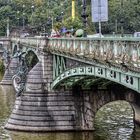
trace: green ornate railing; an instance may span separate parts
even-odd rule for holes
[[[60,75],[56,77],[51,85],[51,88],[55,89],[56,88],[62,84],[64,85],[68,85],[67,81],[70,82],[67,79],[75,77],[76,80],[78,76],[82,77],[84,81],[83,75],[86,79],[87,76],[91,76],[92,79],[91,82],[95,80],[96,77],[103,78],[120,84],[125,86],[126,87],[130,88],[138,92],[140,92],[140,84],[139,86],[140,80],[140,76],[139,76],[135,73],[129,73],[131,72],[126,73],[122,73],[124,72],[118,70],[118,69],[111,68],[107,68],[94,65],[95,66],[81,66],[73,68],[63,71]],[[73,81],[73,85],[74,83],[75,81]]]
[[[53,61],[53,80],[54,80],[51,86],[53,88],[57,87],[57,85],[61,84],[67,78],[75,76],[75,77],[80,75],[81,77],[85,76],[89,76],[89,75],[107,79],[121,84],[138,92],[140,91],[140,74],[139,76],[140,68],[140,38],[128,37],[103,37],[101,38],[15,38],[11,39],[13,42],[22,44],[26,46],[41,48],[44,50],[42,51],[47,51],[53,54],[54,54]],[[69,58],[80,62],[83,62],[89,66],[82,67],[80,66],[76,68],[67,69],[65,63],[65,58]],[[92,69],[92,73],[88,71]]]
[[[98,61],[98,63],[106,63],[111,65],[122,66],[124,69],[127,68],[134,71],[137,71],[137,67],[139,70],[140,66],[140,38],[131,38],[133,37],[127,38],[115,38],[111,37],[109,38],[103,37],[105,38],[92,38],[94,39],[88,38],[72,38],[68,39],[64,38],[49,38],[48,50],[52,53],[64,55],[68,57],[82,58],[83,60],[90,61]]]

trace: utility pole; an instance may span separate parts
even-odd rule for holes
[[[54,27],[54,24],[53,17],[51,18],[52,24],[52,31]]]
[[[83,19],[84,33],[84,37],[87,37],[87,29],[86,31],[87,25],[87,19],[88,15],[86,13],[86,8],[87,4],[86,6],[86,0],[83,0],[82,3],[83,7],[81,16]]]
[[[116,18],[115,23],[115,33],[118,33],[118,22]]]
[[[7,23],[7,36],[8,38],[10,34],[9,25],[9,18],[8,16]]]
[[[32,12],[31,17],[31,24],[33,27],[33,20],[34,8],[35,8],[33,4],[31,7]]]
[[[22,15],[23,17],[22,21],[23,27],[23,31],[25,28],[25,10],[24,12],[25,8],[25,5],[23,3],[23,11]]]
[[[124,28],[123,27],[124,21],[123,17],[124,13],[124,8],[123,10],[124,6],[123,0],[121,0],[121,10],[122,8],[121,13],[121,22],[120,20],[121,26],[121,37],[125,36],[124,35]]]
[[[99,35],[101,38],[101,31],[102,33],[101,28],[101,0],[99,0],[98,5],[99,8],[98,9],[99,21]]]

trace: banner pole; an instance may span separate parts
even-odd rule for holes
[[[99,22],[99,35],[101,38],[101,0],[99,0],[98,5],[98,10]]]

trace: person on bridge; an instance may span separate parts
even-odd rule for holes
[[[83,37],[84,31],[83,29],[78,29],[75,33],[75,37]]]
[[[58,31],[54,29],[52,29],[51,33],[51,37],[55,37],[58,38],[56,37],[61,37],[59,31]]]
[[[65,33],[65,37],[69,37],[67,38],[72,37],[73,37],[71,33],[71,30],[67,30]]]

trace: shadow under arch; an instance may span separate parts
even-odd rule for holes
[[[70,75],[66,70],[66,73],[62,73],[61,76],[57,77],[56,80],[59,83],[62,85],[56,83],[55,82],[54,80],[54,86],[55,84],[57,89],[58,84],[60,88],[61,85],[63,86],[64,86],[68,83],[71,87],[73,94],[79,98],[84,98],[84,94],[90,97],[89,98],[89,99],[94,100],[90,102],[94,102],[92,108],[95,115],[98,109],[108,103],[120,100],[121,101],[125,101],[129,103],[130,103],[131,106],[134,114],[133,118],[135,122],[135,123],[140,124],[140,94],[134,90],[127,87],[126,86],[116,82],[117,81],[111,81],[107,79],[104,77],[99,77],[95,75],[82,73],[82,71],[80,74],[79,70],[73,69],[72,73],[70,70]],[[83,87],[84,85],[85,89],[81,87]],[[78,71],[77,73],[75,72]]]
[[[66,82],[65,81],[67,82],[67,79],[71,79],[73,77],[81,76],[79,77],[88,76],[93,76],[101,78],[117,83],[126,87],[139,93],[140,92],[139,89],[139,85],[135,83],[139,83],[135,80],[135,82],[134,83],[134,78],[132,73],[131,72],[132,77],[129,75],[130,76],[126,75],[125,77],[122,71],[116,72],[118,71],[114,71],[114,73],[112,70],[104,68],[100,68],[100,67],[95,65],[93,66],[81,66],[68,69],[64,71],[57,76],[54,76],[53,81],[51,84],[51,89],[53,89],[53,90],[57,88],[62,82],[62,84]],[[130,77],[131,80],[127,81]]]
[[[12,55],[13,56],[14,56],[18,49],[17,44],[15,44],[13,48]]]
[[[133,105],[127,101],[123,100],[117,100],[108,103],[99,108],[97,112],[96,113],[94,121],[96,131],[99,132],[96,134],[100,134],[101,139],[102,138],[113,139],[129,139],[133,137],[133,133],[135,126],[134,121],[135,113],[133,107]]]
[[[85,123],[88,119],[88,115],[90,114],[90,121],[92,118],[94,126],[95,124],[94,119],[99,110],[105,106],[111,104],[109,103],[121,102],[125,102],[120,109],[114,111],[118,114],[110,118],[112,118],[114,122],[108,122],[109,113],[111,110],[112,109],[108,108],[108,112],[105,113],[106,118],[102,118],[102,120],[106,122],[108,124],[113,124],[117,126],[120,124],[115,122],[114,120],[116,116],[116,120],[117,118],[118,122],[122,122],[122,124],[128,123],[126,130],[122,127],[118,128],[119,133],[118,132],[115,136],[115,137],[117,137],[112,140],[118,139],[119,134],[120,133],[123,131],[124,132],[131,129],[131,133],[127,134],[131,137],[136,123],[139,123],[140,125],[140,104],[139,102],[140,98],[140,94],[130,89],[129,89],[122,85],[117,84],[113,84],[107,85],[107,87],[106,88],[102,88],[99,86],[98,86],[100,82],[98,81],[94,87],[90,89],[86,90],[82,90],[82,89],[80,86],[76,85],[76,86],[73,90],[73,94],[75,97],[75,101],[77,106],[83,111],[83,115],[85,119]],[[131,113],[127,115],[127,117],[122,115],[122,112],[127,113],[125,112],[127,111],[122,108],[125,107],[126,103]],[[82,103],[82,108],[80,108],[81,106],[78,106],[78,104],[77,102],[81,99]],[[124,122],[120,119],[122,116],[122,119],[129,117],[127,118],[131,120],[129,121],[125,120]],[[99,120],[100,126],[103,127],[102,123],[101,125],[101,120]],[[115,126],[112,127],[108,127],[112,129],[111,130],[115,128]],[[114,109],[116,109],[117,105],[114,105]],[[123,137],[125,138],[125,135],[121,135]],[[102,117],[103,115],[104,114],[99,115]],[[106,134],[108,132],[105,132],[105,136]],[[120,114],[119,112],[120,110]]]
[[[29,70],[30,71],[39,61],[38,57],[37,56],[34,51],[30,50],[26,52],[25,59],[27,66]]]

